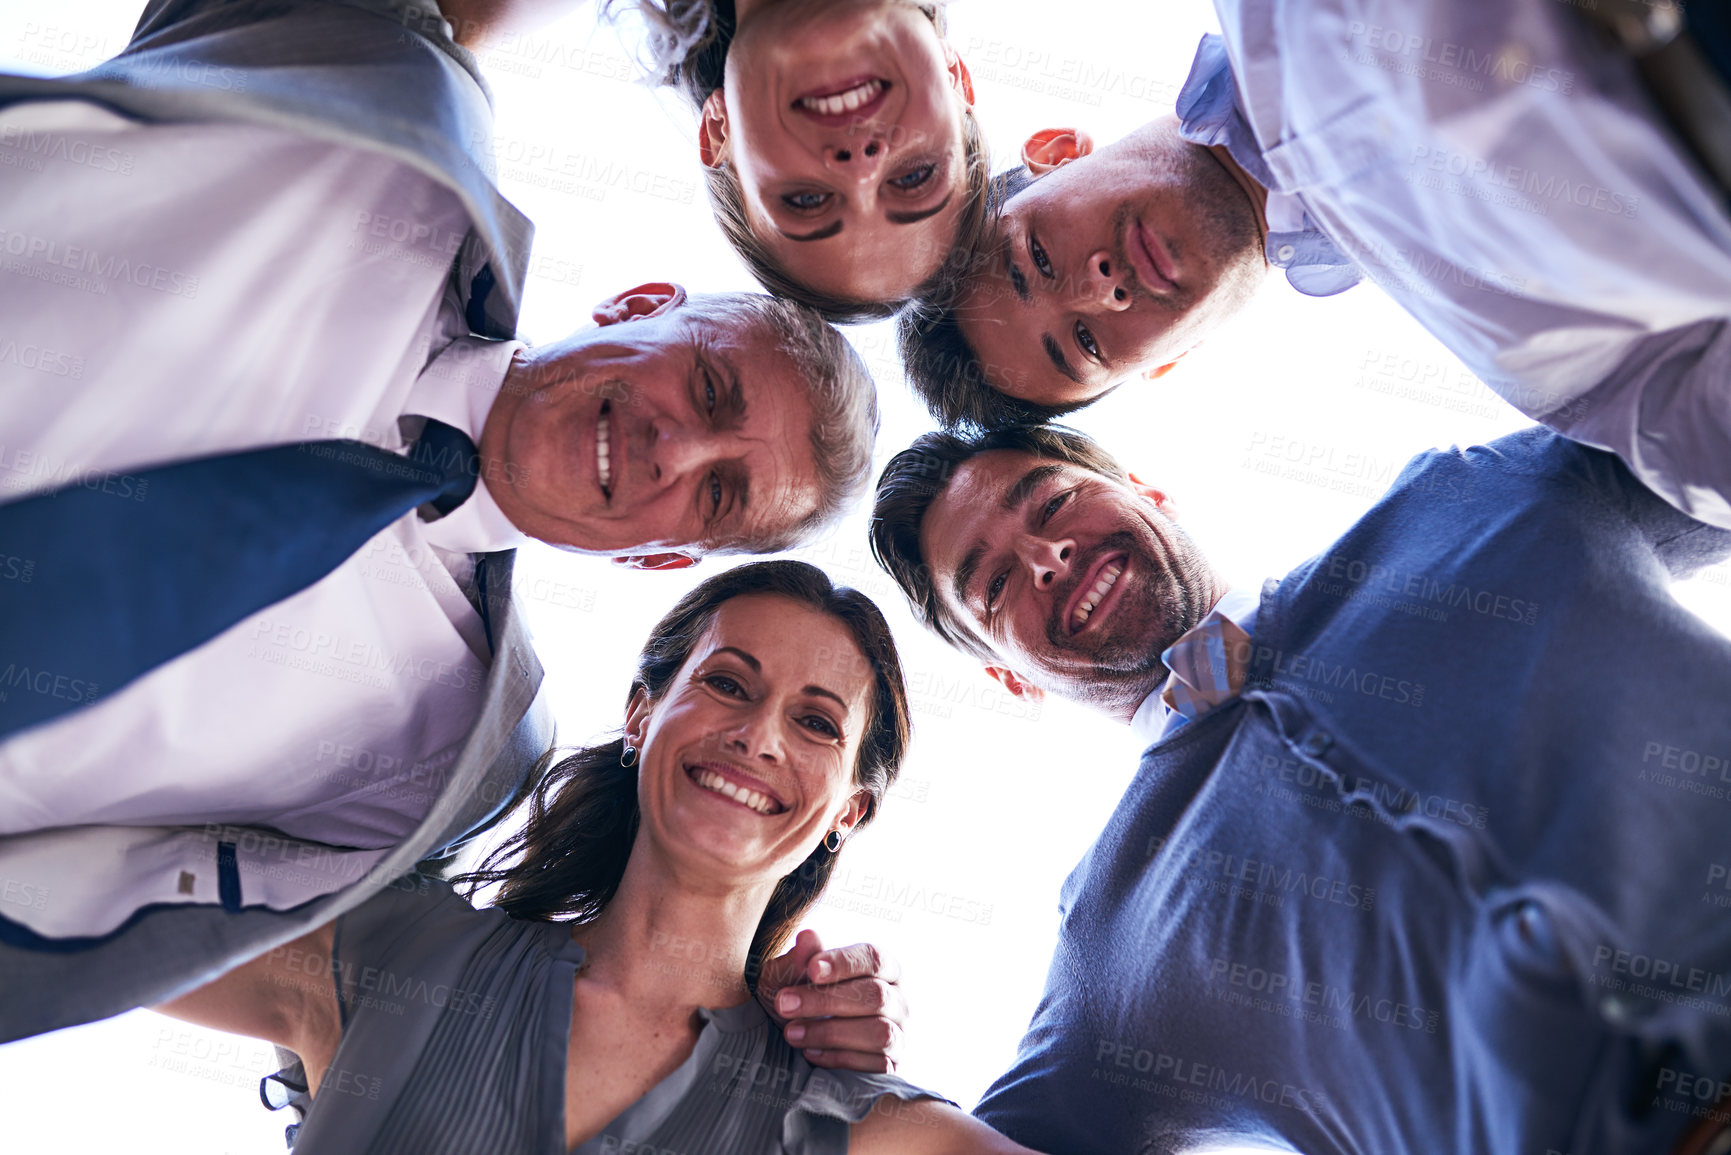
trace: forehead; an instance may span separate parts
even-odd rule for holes
[[[730,391],[736,376],[746,408],[745,424],[738,430],[740,452],[749,476],[749,505],[738,535],[747,539],[769,536],[805,518],[819,503],[819,478],[811,436],[813,414],[808,385],[791,356],[782,347],[782,339],[765,323],[726,323],[706,318],[687,319],[703,350],[721,373],[720,388]]]
[[[957,468],[950,481],[928,509],[920,530],[921,552],[930,565],[935,579],[945,597],[958,562],[967,552],[983,542],[989,549],[997,544],[1015,523],[1015,514],[1005,508],[1006,498],[1016,496],[1021,481],[1033,470],[1049,465],[1066,472],[1074,467],[1018,450],[993,450],[970,457]]]
[[[754,229],[773,262],[792,280],[817,291],[860,300],[897,300],[928,279],[937,269],[956,240],[966,195],[957,164],[951,163],[948,202],[940,212],[924,220],[903,224],[891,223],[879,212],[864,214],[852,202],[842,214],[843,228],[836,235],[814,241],[789,240],[771,221],[759,198]],[[811,226],[789,225],[790,233],[811,232]]]
[[[849,628],[837,618],[792,598],[766,593],[738,595],[719,606],[700,642],[693,650],[692,662],[700,661],[726,646],[742,650],[758,662],[762,676],[784,691],[798,691],[810,685],[834,693],[853,710],[864,710],[872,679],[871,666]]]
[[[1049,335],[1055,339],[1056,311],[1041,304],[1048,298],[1038,297],[1029,305],[1017,297],[1004,266],[1005,247],[1001,244],[1003,221],[996,226],[1000,240],[993,245],[991,258],[971,276],[955,310],[960,331],[975,356],[986,381],[995,389],[1023,400],[1049,405],[1066,404],[1078,400],[1085,389],[1058,370],[1044,346],[1044,338]],[[1025,268],[1024,276],[1035,275]]]

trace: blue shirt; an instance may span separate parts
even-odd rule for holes
[[[1490,387],[1522,412],[1572,438],[1616,453],[1650,489],[1697,518],[1731,529],[1731,218],[1664,125],[1626,57],[1599,44],[1574,6],[1550,0],[1215,0],[1225,37],[1205,37],[1177,104],[1184,135],[1195,142],[1221,145],[1270,192],[1268,256],[1302,292],[1338,292],[1362,272],[1404,307]]]
[[[1610,456],[1535,428],[1470,450],[1421,454],[1368,514],[1324,553],[1263,590],[1244,692],[1153,744],[1101,836],[1062,887],[1061,928],[1045,991],[1014,1063],[976,1109],[980,1117],[1021,1144],[1057,1155],[1185,1150],[1214,1138],[1307,1152],[1471,1151],[1494,1155],[1667,1149],[1695,1120],[1696,1094],[1731,1072],[1731,918],[1721,904],[1731,799],[1731,643],[1672,602],[1667,582],[1731,553],[1731,535],[1691,521],[1646,491]]]

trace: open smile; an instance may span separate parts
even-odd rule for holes
[[[1124,240],[1124,249],[1144,287],[1155,295],[1169,295],[1177,290],[1177,268],[1163,241],[1136,219],[1131,219]]]
[[[861,76],[798,96],[792,103],[793,110],[827,127],[845,127],[868,119],[880,111],[893,85],[890,81],[877,77]]]
[[[1107,616],[1121,598],[1120,581],[1129,564],[1128,554],[1114,551],[1099,558],[1072,594],[1065,608],[1065,624],[1072,637]]]
[[[596,473],[598,485],[605,499],[611,502],[613,475],[611,444],[612,439],[611,418],[611,399],[602,402],[596,426],[595,439]]]
[[[764,783],[724,763],[707,762],[685,766],[685,771],[688,778],[701,789],[758,814],[768,816],[784,812],[788,808]]]

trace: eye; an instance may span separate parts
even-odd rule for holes
[[[1043,525],[1050,520],[1067,501],[1071,495],[1072,491],[1066,491],[1051,498],[1045,505],[1042,510],[1041,524]]]
[[[1031,260],[1035,266],[1043,276],[1050,278],[1054,275],[1053,268],[1045,251],[1031,232],[1028,236],[1028,247]]]
[[[986,597],[986,606],[989,611],[994,608],[1006,585],[1008,576],[1007,572],[999,574],[993,578],[987,590]]]
[[[705,679],[705,683],[725,695],[743,698],[746,696],[744,689],[739,682],[729,675],[721,673],[711,675]]]
[[[704,384],[706,412],[713,414],[716,408],[717,400],[717,392],[713,377],[706,371],[704,375]]]
[[[829,201],[831,194],[824,192],[805,191],[785,194],[781,198],[783,203],[789,207],[801,212],[814,212],[824,207]]]
[[[1090,358],[1098,362],[1103,361],[1103,356],[1093,335],[1086,325],[1078,321],[1075,327],[1075,337],[1079,348]]]
[[[720,511],[723,495],[723,487],[718,474],[711,473],[708,480],[709,488],[709,496],[711,504],[711,517],[715,516]]]
[[[907,172],[892,178],[887,182],[893,187],[901,191],[909,191],[919,188],[931,179],[936,170],[936,164],[926,163],[917,166]]]
[[[805,716],[801,721],[808,728],[829,738],[840,738],[840,733],[836,726],[827,718],[819,714]]]

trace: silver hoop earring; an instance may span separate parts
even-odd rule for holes
[[[630,745],[626,745],[620,758],[620,763],[622,767],[629,768],[635,765],[638,759],[638,751],[636,747]]]
[[[839,852],[843,841],[842,832],[838,829],[832,829],[825,837],[823,844],[827,850],[833,854]]]

